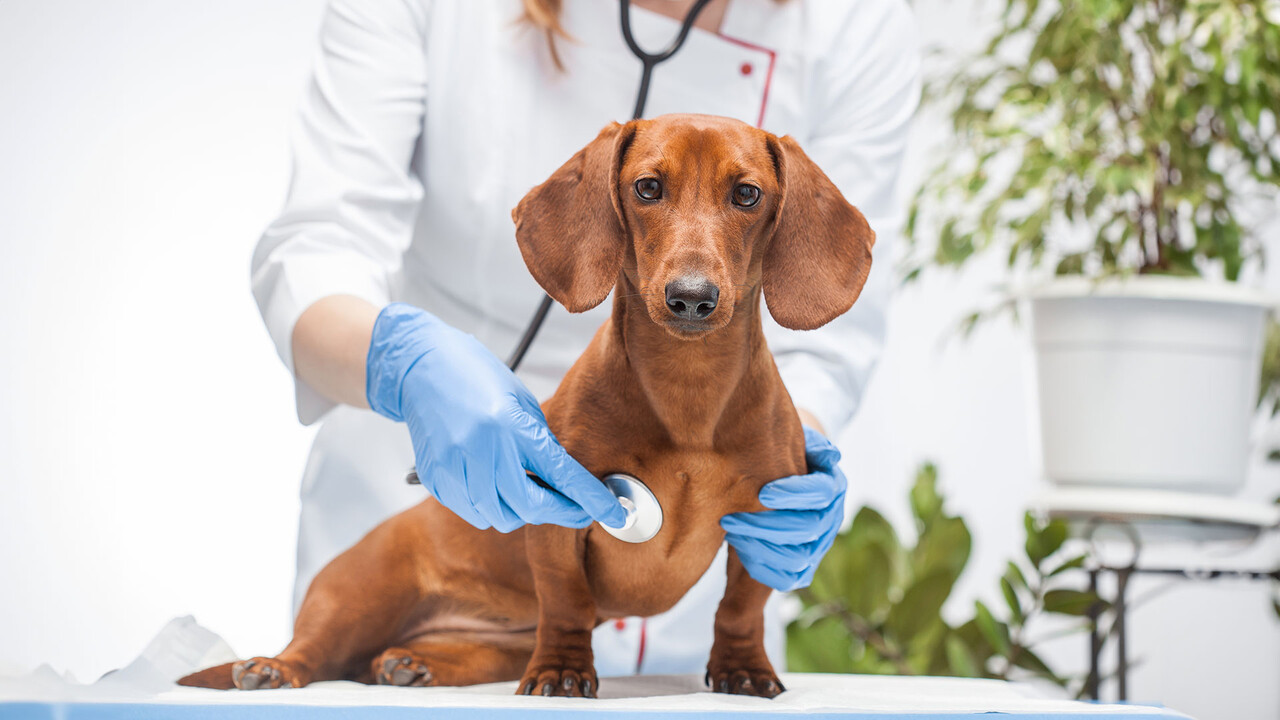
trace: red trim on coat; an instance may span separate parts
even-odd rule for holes
[[[776,63],[777,55],[775,50],[721,33],[715,33],[722,39],[739,46],[758,51],[767,53],[769,57],[768,67],[766,73],[765,83],[761,105],[756,125],[762,128]]]
[[[647,618],[641,618],[637,660],[635,674],[640,675],[645,652],[647,632]]]

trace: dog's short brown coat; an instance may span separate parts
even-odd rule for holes
[[[513,212],[519,245],[529,269],[547,292],[572,312],[585,311],[614,293],[613,313],[543,407],[551,429],[573,456],[595,475],[624,471],[645,480],[664,508],[664,524],[655,538],[639,545],[619,541],[597,527],[526,526],[510,534],[475,529],[431,498],[389,519],[323,569],[310,587],[296,620],[294,638],[280,655],[212,668],[182,679],[183,684],[211,687],[273,687],[342,678],[405,685],[456,685],[519,679],[522,693],[593,696],[598,686],[591,651],[591,630],[609,617],[656,615],[672,607],[709,567],[725,537],[718,520],[727,513],[762,510],[756,495],[767,481],[806,471],[800,422],[763,339],[760,294],[778,323],[794,329],[816,329],[850,308],[868,276],[874,235],[865,220],[790,137],[779,138],[734,120],[707,116],[674,115],[610,126],[522,200]],[[714,690],[772,697],[783,690],[763,649],[763,607],[771,590],[750,578],[731,549],[726,592],[718,610],[707,676]],[[692,275],[719,286],[719,305],[707,319],[695,323],[670,313],[663,293],[667,282]],[[760,189],[759,203],[745,208],[733,203],[734,187],[745,182]],[[640,177],[660,180],[662,199],[646,202],[632,188]]]

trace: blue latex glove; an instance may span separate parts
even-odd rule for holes
[[[408,424],[420,481],[444,505],[475,527],[509,532],[525,524],[549,523],[571,527],[585,527],[595,520],[617,527],[625,524],[625,511],[605,485],[572,458],[553,436],[538,403],[517,377],[475,338],[410,305],[395,303],[384,308],[376,320],[367,359],[366,395],[371,408],[383,416]],[[526,475],[527,469],[559,492],[548,491]]]
[[[764,485],[759,494],[760,502],[770,510],[730,514],[720,520],[729,541],[752,578],[779,591],[787,591],[809,586],[822,558],[831,547],[842,523],[847,480],[838,466],[840,452],[825,436],[805,426],[806,458],[810,473],[776,480]]]

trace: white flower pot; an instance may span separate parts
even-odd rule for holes
[[[1260,293],[1239,286],[1184,279],[1140,277],[1123,280],[1097,282],[1081,278],[1057,280],[1028,292],[1036,362],[1044,472],[1051,481],[1069,485],[1116,486],[1227,494],[1237,491],[1245,482],[1249,451],[1249,432],[1257,397],[1265,324],[1270,305]]]

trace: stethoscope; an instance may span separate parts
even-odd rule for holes
[[[631,543],[641,543],[653,538],[661,528],[663,521],[662,508],[656,497],[648,487],[636,477],[621,473],[614,473],[603,477],[604,484],[617,498],[626,511],[627,519],[623,526],[615,528],[599,523],[600,527],[617,539]],[[687,13],[676,36],[666,49],[657,53],[646,52],[636,41],[631,26],[631,0],[619,0],[622,35],[629,49],[642,62],[642,73],[632,117],[637,120],[643,116],[654,68],[659,64],[669,59],[682,47],[699,15],[712,0],[696,0]],[[512,372],[517,371],[553,304],[552,298],[545,294],[507,363]],[[412,470],[405,479],[412,484],[420,483],[416,470]],[[535,475],[530,474],[531,478],[545,487],[552,489]]]

